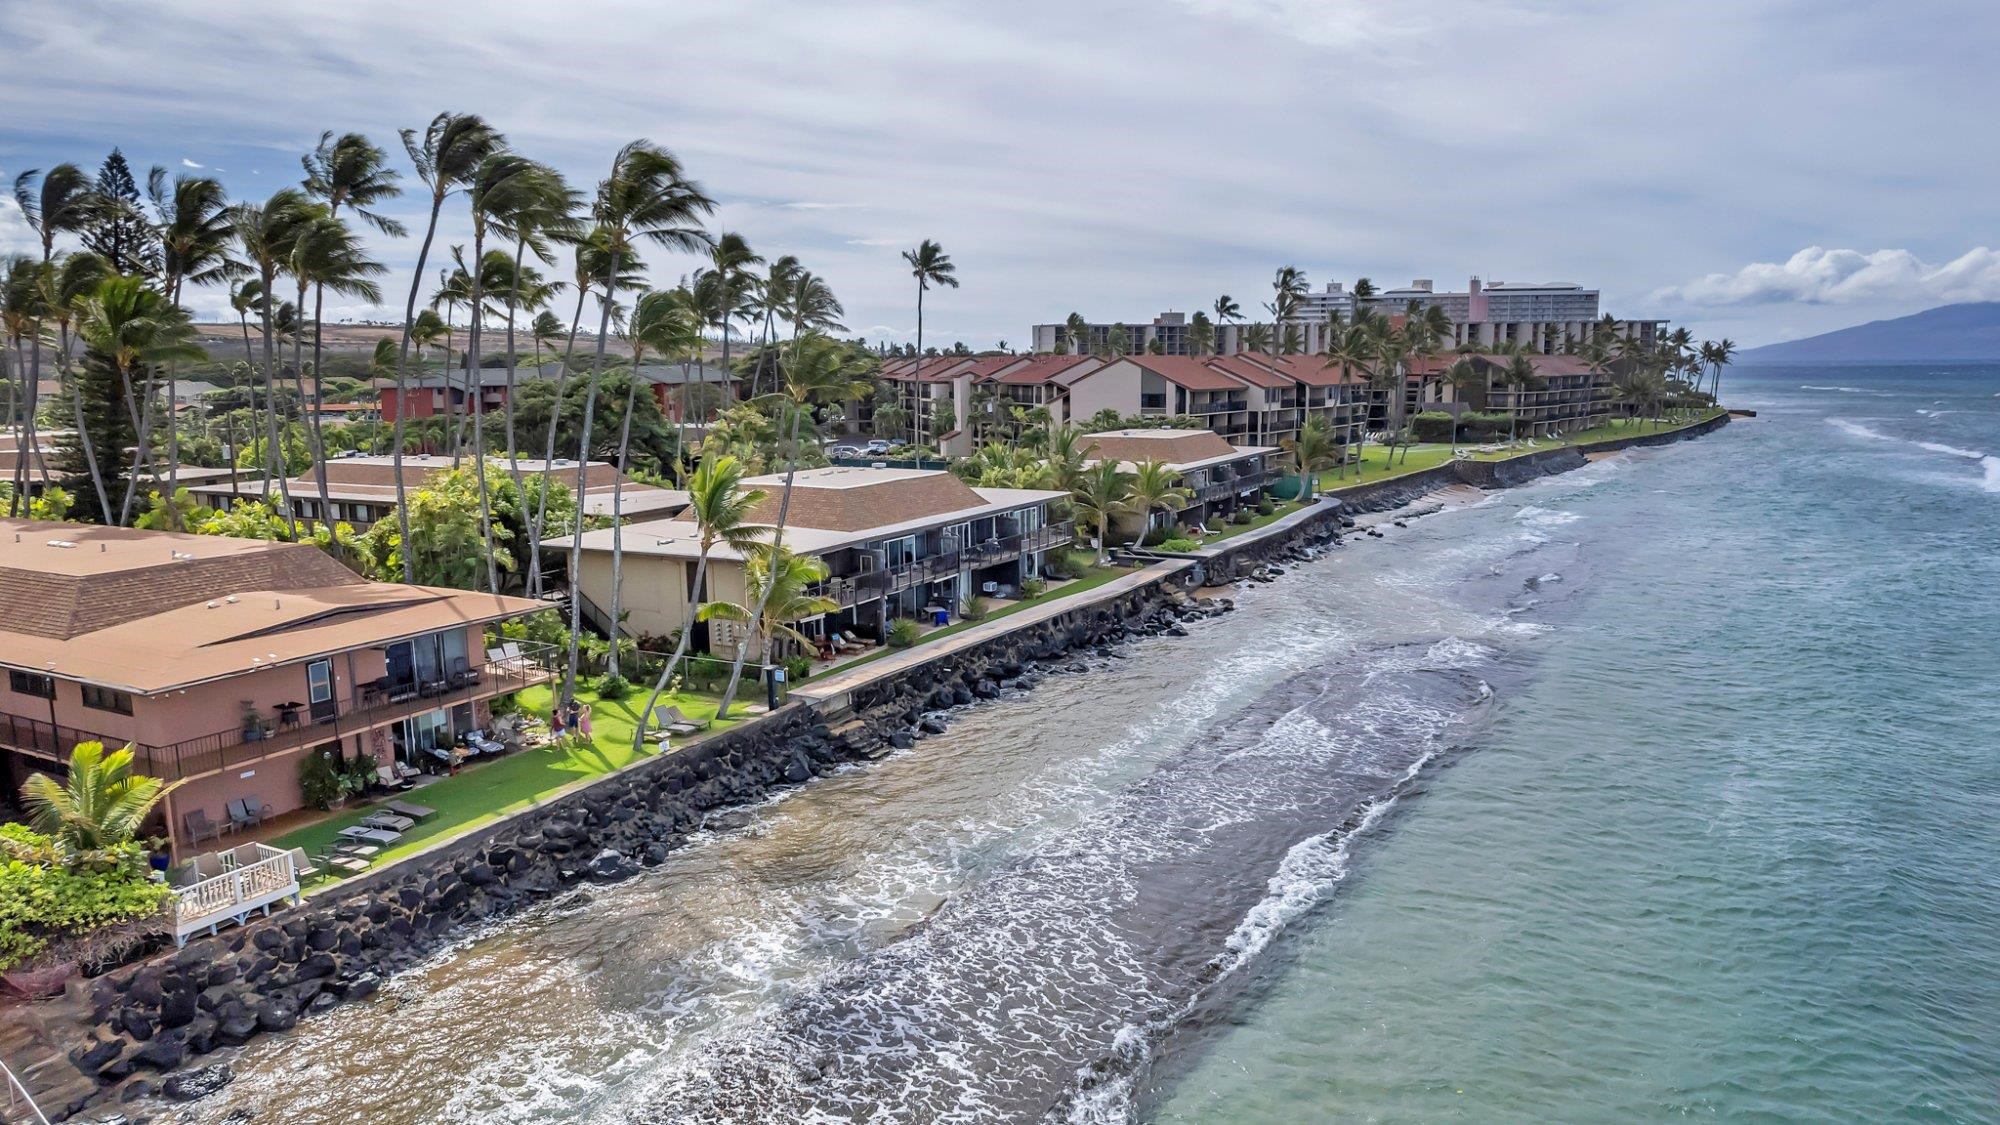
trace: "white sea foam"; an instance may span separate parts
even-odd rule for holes
[[[1868,440],[1905,445],[1931,452],[1977,462],[1982,470],[1982,476],[1978,484],[1981,490],[1991,493],[2000,493],[2000,458],[1986,452],[1935,442],[1897,438],[1880,432],[1862,424],[1840,418],[1828,418],[1828,423],[1847,433]]]
[[[1532,526],[1541,527],[1551,527],[1562,526],[1576,521],[1582,517],[1574,512],[1561,509],[1550,509],[1530,504],[1523,507],[1516,514],[1515,518]]]
[[[1799,389],[1879,396],[1888,396],[1891,392],[1875,388],[1866,388],[1832,385],[1822,385],[1802,384]]]

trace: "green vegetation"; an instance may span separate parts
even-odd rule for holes
[[[906,618],[900,618],[891,622],[887,631],[886,645],[891,648],[907,648],[917,643],[921,636],[921,628],[916,621]]]
[[[823,676],[852,669],[881,658],[892,651],[918,644],[928,644],[980,625],[986,624],[1050,601],[1088,591],[1135,572],[1114,566],[1100,567],[1088,566],[1083,568],[1079,577],[1047,588],[1040,596],[1028,597],[1003,607],[991,610],[980,620],[964,620],[925,633],[914,619],[898,619],[890,623],[891,637],[890,644],[819,674]],[[910,642],[899,646],[894,641],[900,626],[909,625]]]
[[[405,799],[437,810],[436,815],[418,824],[376,857],[377,863],[398,858],[507,814],[543,802],[579,782],[610,773],[659,752],[651,741],[634,748],[640,713],[638,698],[607,701],[590,692],[577,692],[578,703],[592,705],[592,739],[587,743],[573,736],[548,747],[516,751],[496,760],[469,764],[456,776],[446,777],[413,792]],[[366,807],[343,810],[340,814],[268,841],[273,847],[320,850],[338,841],[338,833],[376,810]],[[663,695],[658,705],[673,706],[697,721],[713,718],[718,700],[710,695],[681,692]],[[524,713],[547,718],[554,694],[547,685],[519,692],[517,702]],[[735,723],[725,720],[714,722],[711,730],[726,730]]]

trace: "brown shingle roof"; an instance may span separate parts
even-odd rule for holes
[[[838,531],[861,531],[980,507],[987,502],[954,475],[943,471],[833,467],[800,471],[795,475],[787,518],[788,525]],[[752,512],[749,523],[769,525],[776,524],[784,481],[782,474],[747,479],[746,485],[764,489],[770,495]]]
[[[1155,460],[1175,465],[1191,464],[1213,458],[1229,456],[1239,451],[1213,430],[1129,429],[1086,434],[1079,443],[1085,456],[1092,459],[1136,463]]]
[[[1033,385],[1045,383],[1058,376],[1077,373],[1076,369],[1086,364],[1102,364],[1092,356],[1072,355],[1035,355],[1001,369],[991,381],[1006,385]]]

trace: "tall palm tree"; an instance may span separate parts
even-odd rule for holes
[[[303,308],[309,288],[313,293],[317,310],[326,290],[374,304],[381,302],[383,292],[373,279],[387,272],[387,267],[369,257],[356,234],[324,204],[311,203],[292,236],[283,265],[295,282],[299,307]],[[316,313],[314,321],[315,352],[310,396],[306,391],[302,350],[303,333],[294,337],[292,366],[295,386],[301,400],[308,404],[307,438],[316,470],[321,522],[331,528],[331,503],[325,463],[324,433],[319,410],[324,398],[318,339],[320,328]]]
[[[277,279],[302,228],[321,212],[299,190],[285,187],[261,204],[242,202],[230,209],[231,227],[245,260],[256,272],[262,300],[263,376],[269,406],[266,415],[266,471],[276,475],[291,538],[297,539],[297,526],[279,441],[278,424],[275,330],[278,310],[272,308]]]
[[[85,363],[107,369],[122,385],[143,384],[153,371],[170,362],[205,358],[205,353],[194,343],[195,335],[188,313],[138,276],[114,275],[104,277],[76,309],[77,334],[84,344]],[[89,449],[88,454],[101,463],[115,465],[124,454],[121,447]],[[120,518],[108,508],[98,514],[107,524]]]
[[[59,235],[80,232],[89,226],[98,212],[91,178],[73,163],[63,163],[50,168],[45,175],[35,168],[22,173],[14,180],[13,191],[17,206],[41,244],[41,261],[45,267],[52,261],[54,242]],[[26,377],[26,416],[23,449],[36,450],[36,428],[37,396],[40,379],[41,333],[38,324],[30,336],[31,362]],[[15,486],[10,497],[9,516],[19,516],[26,501],[26,473],[30,458],[22,457],[16,467]]]
[[[1441,375],[1442,381],[1453,390],[1454,402],[1463,402],[1467,393],[1475,388],[1484,389],[1487,378],[1477,362],[1469,353],[1457,358]],[[1455,457],[1457,451],[1458,421],[1455,414],[1450,428],[1451,451]]]
[[[543,309],[537,313],[528,330],[535,357],[535,365],[538,369],[542,364],[542,351],[546,346],[552,353],[564,334],[563,326],[554,312]],[[551,287],[559,287],[564,284],[558,281],[549,283]],[[555,288],[551,288],[550,295],[554,296]]]
[[[1720,381],[1723,368],[1732,364],[1736,347],[1732,340],[1726,338],[1703,345],[1703,360],[1710,368],[1712,385],[1711,394],[1716,404],[1720,406]]]
[[[1515,350],[1501,376],[1504,385],[1513,390],[1509,421],[1509,443],[1516,441],[1518,420],[1521,410],[1520,392],[1536,385],[1541,379],[1528,355],[1524,352]]]
[[[745,633],[755,637],[762,661],[773,662],[773,641],[779,637],[809,649],[813,642],[794,624],[801,620],[837,611],[840,603],[812,591],[830,575],[827,564],[816,556],[800,556],[770,543],[753,546],[745,571],[745,591],[755,595],[755,608],[726,601],[707,602],[700,607],[698,619],[704,621],[720,619],[747,625]]]
[[[1241,306],[1230,296],[1225,294],[1216,298],[1213,306],[1218,343],[1227,326],[1242,318]]]
[[[794,286],[803,268],[794,255],[782,255],[768,262],[764,278],[753,280],[749,288],[748,303],[754,321],[761,322],[760,360],[751,373],[750,396],[755,398],[762,392],[761,380],[765,366],[775,362],[770,353],[779,325],[790,320]]]
[[[1140,517],[1140,527],[1133,543],[1134,548],[1141,546],[1150,529],[1153,512],[1178,512],[1187,507],[1195,497],[1193,491],[1180,485],[1181,474],[1157,459],[1136,464],[1131,480],[1126,505],[1127,511]]]
[[[208,177],[177,176],[169,186],[164,168],[152,168],[147,188],[155,209],[162,246],[162,285],[171,301],[180,304],[184,286],[190,282],[199,286],[228,280],[239,268],[227,254],[231,236],[226,193],[219,181]],[[166,497],[174,497],[178,491],[179,447],[178,418],[172,418],[168,428]],[[167,367],[167,401],[170,407],[176,400],[177,363]],[[170,530],[182,530],[179,506],[168,504]],[[150,444],[141,439],[142,450]]]
[[[766,529],[749,523],[750,514],[768,497],[762,489],[742,489],[745,467],[732,454],[706,453],[685,482],[690,501],[687,511],[696,524],[698,540],[696,569],[686,596],[691,620],[681,629],[674,651],[663,666],[636,725],[633,747],[642,749],[645,729],[657,703],[686,653],[693,633],[693,611],[702,604],[709,561],[716,545],[724,546],[741,558],[747,558],[753,546],[764,536]]]
[[[21,798],[37,829],[56,838],[60,844],[75,853],[99,852],[136,839],[154,806],[183,782],[167,782],[133,773],[134,753],[130,745],[107,753],[102,743],[90,740],[74,746],[62,781],[40,772],[32,774],[22,786]]]
[[[409,289],[395,378],[399,401],[392,443],[400,540],[410,542],[410,526],[402,464],[406,423],[407,365],[418,301],[444,200],[467,181],[486,158],[503,147],[506,139],[478,115],[445,112],[437,115],[421,133],[413,128],[400,131],[401,140],[421,182],[429,189],[431,203],[428,222]],[[414,582],[415,552],[402,551],[404,582]]]
[[[866,368],[862,360],[841,343],[815,331],[796,339],[782,371],[784,383],[774,395],[772,405],[786,407],[790,414],[790,436],[786,448],[787,464],[780,499],[778,517],[771,539],[773,550],[781,548],[797,466],[801,424],[819,407],[826,407],[866,395],[873,386],[865,378]],[[738,645],[730,677],[717,713],[725,718],[737,690],[748,649],[746,636]],[[760,620],[764,611],[761,600],[753,615]]]
[[[36,271],[39,287],[37,306],[56,329],[58,372],[60,381],[70,394],[72,415],[80,450],[86,463],[99,518],[110,524],[113,510],[105,482],[104,465],[97,456],[87,414],[82,380],[75,377],[70,367],[72,331],[82,307],[113,270],[109,262],[95,253],[83,251],[66,254]],[[128,371],[120,386],[128,418],[132,421],[135,434],[140,428]],[[141,449],[146,444],[142,437],[136,444]]]
[[[1270,325],[1259,323],[1252,323],[1245,326],[1240,333],[1241,350],[1249,352],[1260,353],[1270,352],[1272,345],[1272,329]]]
[[[306,175],[302,185],[308,196],[326,204],[330,216],[338,219],[343,208],[350,209],[371,227],[387,237],[402,238],[408,233],[403,224],[373,208],[401,194],[400,174],[388,166],[388,154],[359,133],[345,133],[336,139],[331,130],[323,133],[313,152],[300,159]],[[314,325],[313,366],[316,373],[322,369],[323,337],[322,333],[323,289],[315,285],[312,319]]]
[[[583,405],[576,485],[578,533],[572,536],[569,574],[574,584],[581,567],[581,518],[597,386],[602,372],[621,260],[635,261],[641,240],[686,252],[707,247],[711,239],[696,223],[715,206],[695,182],[686,178],[681,163],[671,152],[644,139],[627,144],[615,157],[610,175],[600,182],[592,208],[592,218],[606,255],[605,272],[600,276],[602,308],[595,357]],[[572,694],[582,625],[580,599],[572,596],[569,653],[564,675],[564,698]]]
[[[1215,352],[1215,327],[1205,312],[1198,310],[1191,316],[1186,338],[1187,342],[1188,354],[1198,357]]]
[[[1090,326],[1080,313],[1072,311],[1065,320],[1065,331],[1071,354],[1086,355],[1091,351],[1091,337]]]
[[[708,248],[709,265],[706,271],[714,280],[704,291],[713,302],[709,311],[711,324],[718,331],[722,352],[722,367],[729,371],[735,321],[749,310],[757,282],[749,268],[764,263],[764,259],[754,252],[740,233],[722,231]]]
[[[540,164],[533,166],[530,179],[520,182],[521,190],[494,199],[493,223],[516,243],[512,266],[506,277],[506,449],[510,471],[517,471],[518,455],[514,402],[518,364],[515,336],[518,313],[539,311],[564,288],[564,282],[547,280],[525,261],[530,250],[544,267],[555,265],[554,242],[574,242],[583,236],[582,224],[576,217],[582,199],[555,169]],[[540,313],[531,329],[539,368],[541,344],[560,336],[560,323],[553,313]]]
[[[960,281],[955,275],[955,265],[938,242],[925,238],[916,249],[904,251],[902,256],[918,286],[916,347],[917,351],[915,370],[921,370],[924,356],[923,339],[924,328],[923,319],[924,294],[933,286],[955,289],[960,288]],[[916,429],[918,411],[911,409],[911,442],[919,440]]]
[[[1112,521],[1127,510],[1126,504],[1132,492],[1133,474],[1119,470],[1117,462],[1105,460],[1081,472],[1071,490],[1071,500],[1078,514],[1095,524],[1097,536],[1096,566],[1104,566],[1108,558],[1108,535]]]

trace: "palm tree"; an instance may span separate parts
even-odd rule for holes
[[[87,412],[82,382],[70,370],[71,332],[82,306],[112,272],[109,262],[89,251],[73,252],[35,270],[37,289],[35,305],[42,317],[55,323],[59,380],[70,392],[72,415],[81,453],[87,465],[99,517],[109,524],[112,510],[104,478],[104,464],[97,458],[91,428],[86,423]],[[136,434],[140,423],[128,377],[119,388]]]
[[[1105,460],[1081,472],[1071,490],[1071,499],[1078,513],[1095,524],[1097,533],[1096,565],[1102,567],[1107,561],[1108,535],[1111,524],[1115,517],[1127,511],[1127,502],[1132,493],[1133,474],[1119,470],[1117,462]]]
[[[487,157],[504,146],[506,140],[477,114],[439,113],[422,132],[405,128],[400,134],[403,146],[431,197],[429,217],[406,302],[405,318],[395,377],[399,402],[392,441],[399,534],[405,544],[411,538],[402,465],[407,409],[404,398],[407,393],[406,372],[411,335],[429,256],[445,197],[464,184]],[[415,552],[403,551],[404,582],[414,582]]]
[[[382,291],[372,278],[387,272],[386,266],[368,257],[355,233],[325,205],[315,203],[298,225],[285,255],[285,266],[296,282],[299,307],[303,308],[308,288],[312,289],[317,310],[327,288],[339,295],[358,298],[372,305],[381,303]],[[319,410],[324,398],[319,346],[320,327],[316,313],[314,323],[315,350],[311,393],[308,399],[304,383],[302,353],[303,334],[294,337],[292,364],[296,390],[309,403],[307,432],[313,461],[320,469],[316,474],[322,523],[331,527],[331,504],[325,462],[324,434]]]
[[[713,274],[714,282],[707,291],[712,295],[711,324],[719,331],[724,371],[729,371],[734,321],[748,310],[750,294],[757,285],[748,268],[763,263],[763,258],[755,253],[742,235],[734,232],[722,232],[709,247],[710,266],[706,272]]]
[[[924,239],[917,248],[903,252],[903,257],[918,285],[916,346],[917,350],[915,370],[920,370],[923,362],[923,313],[924,295],[932,285],[955,289],[961,285],[955,274],[955,266],[940,244],[930,239]],[[916,431],[917,412],[913,409],[911,413],[911,442],[919,440]]]
[[[1516,349],[1512,354],[1508,365],[1501,374],[1502,383],[1512,391],[1509,415],[1509,444],[1513,444],[1516,440],[1517,424],[1521,409],[1520,392],[1537,384],[1541,379],[1528,355]]]
[[[767,529],[749,524],[749,516],[769,495],[761,489],[741,489],[745,473],[743,465],[733,455],[706,453],[685,482],[690,501],[687,511],[696,524],[698,536],[696,569],[688,590],[687,604],[692,611],[701,604],[706,588],[706,573],[713,548],[720,544],[745,559]],[[634,750],[641,749],[647,722],[689,646],[694,623],[691,619],[681,630],[674,650],[660,672],[634,732]]]
[[[1269,352],[1272,345],[1272,329],[1270,325],[1259,323],[1252,323],[1245,326],[1240,332],[1241,350],[1248,352],[1261,353]]]
[[[1726,337],[1718,341],[1702,344],[1701,360],[1710,368],[1712,385],[1711,396],[1716,404],[1720,406],[1720,381],[1723,368],[1732,363],[1736,345]]]
[[[797,466],[801,423],[818,407],[829,406],[868,394],[872,386],[865,378],[866,368],[862,360],[838,341],[814,331],[795,340],[783,369],[784,385],[772,396],[774,405],[787,407],[791,415],[789,440],[786,447],[787,464],[778,515],[771,542],[773,550],[781,548]],[[747,636],[738,646],[728,684],[717,712],[719,717],[726,717],[738,686],[748,651]],[[754,616],[761,620],[764,610],[761,600]]]
[[[563,327],[555,312],[544,310],[537,313],[528,330],[535,356],[535,365],[538,369],[542,364],[542,351],[545,346],[552,352],[565,333]],[[563,283],[551,282],[552,296],[555,287],[560,287]]]
[[[153,371],[170,362],[205,358],[205,353],[194,342],[195,333],[187,313],[138,276],[111,275],[103,279],[76,309],[77,334],[84,344],[86,364],[126,385],[148,379]],[[86,456],[102,464],[116,465],[123,454],[122,441],[110,448],[92,448],[86,428],[79,428],[79,442]],[[107,507],[99,516],[107,524],[117,518]],[[109,489],[100,485],[100,501],[108,499]],[[131,489],[128,484],[125,494],[129,502]]]
[[[744,645],[754,635],[762,661],[773,662],[773,639],[781,638],[809,648],[813,642],[794,625],[800,620],[837,611],[840,603],[812,591],[829,576],[827,564],[816,556],[799,556],[774,544],[759,544],[753,547],[745,567],[745,591],[755,593],[756,608],[725,601],[708,602],[699,607],[698,620],[705,621],[720,619],[746,625]]]
[[[1187,507],[1194,499],[1193,491],[1180,485],[1181,474],[1156,459],[1136,464],[1132,477],[1126,510],[1140,516],[1140,528],[1133,543],[1134,548],[1141,546],[1150,529],[1151,518],[1154,511],[1177,512]]]
[[[265,460],[267,470],[276,473],[290,535],[296,540],[298,531],[279,445],[275,340],[277,312],[272,306],[276,281],[302,228],[323,211],[318,211],[298,189],[284,188],[273,194],[264,204],[240,203],[230,208],[232,230],[247,262],[256,270],[261,296],[263,348],[263,374],[269,407],[267,411]]]
[[[1215,352],[1215,327],[1205,312],[1197,310],[1191,317],[1186,337],[1189,354],[1197,357]]]
[[[637,140],[624,146],[615,157],[610,175],[600,182],[592,208],[595,233],[606,255],[600,298],[602,306],[595,357],[586,392],[582,414],[576,488],[578,528],[572,538],[569,573],[573,584],[581,568],[581,518],[597,387],[602,372],[621,260],[636,261],[639,241],[687,251],[708,247],[710,239],[695,223],[715,206],[697,184],[685,178],[681,163],[673,154],[649,141]],[[573,692],[581,628],[581,599],[572,596],[568,659],[564,674],[564,698]]]
[[[768,263],[766,275],[761,279],[753,279],[749,285],[748,306],[753,320],[762,322],[759,360],[751,372],[750,394],[753,399],[761,392],[761,380],[765,365],[772,362],[770,351],[779,324],[790,319],[793,288],[802,267],[794,255],[782,255]]]
[[[1089,323],[1077,312],[1071,312],[1065,320],[1065,332],[1071,354],[1080,355],[1088,354],[1090,350],[1091,335]]]
[[[169,187],[164,169],[155,166],[149,175],[148,190],[156,213],[162,246],[162,286],[170,300],[179,305],[185,283],[205,285],[227,280],[238,268],[227,254],[231,235],[226,194],[220,182],[208,177],[177,176]],[[168,474],[166,496],[178,494],[179,430],[178,419],[169,419],[167,455]],[[170,408],[176,397],[177,363],[167,367],[167,401]],[[169,505],[171,530],[182,530],[179,508]],[[150,447],[142,434],[140,449]]]
[[[1317,473],[1336,464],[1338,458],[1333,432],[1323,415],[1307,416],[1296,436],[1281,439],[1280,445],[1290,453],[1301,482],[1298,498],[1304,500],[1317,488]]]
[[[347,133],[336,139],[331,131],[325,131],[312,153],[300,158],[306,177],[302,184],[308,196],[325,203],[330,217],[338,218],[343,207],[353,210],[364,222],[386,236],[400,238],[408,234],[404,225],[372,208],[401,194],[400,173],[389,167],[387,153],[360,133]],[[322,335],[323,289],[315,284],[313,311],[314,335],[313,367],[316,373],[322,369]]]
[[[22,802],[37,829],[56,838],[60,845],[75,853],[99,852],[135,839],[156,804],[183,782],[169,782],[133,773],[134,752],[129,745],[107,753],[101,742],[87,741],[74,746],[62,781],[40,772],[32,774],[21,787]]]
[[[1463,402],[1467,392],[1475,388],[1485,388],[1486,378],[1475,360],[1468,354],[1462,355],[1445,370],[1441,377],[1444,383],[1452,388],[1455,402]],[[1454,457],[1457,452],[1458,421],[1455,415],[1450,428],[1451,450]]]
[[[53,260],[53,245],[58,235],[78,232],[88,227],[98,212],[91,178],[73,163],[63,163],[50,168],[45,175],[33,168],[17,176],[13,185],[14,198],[23,217],[40,241],[44,268]],[[25,381],[27,394],[23,449],[36,450],[37,395],[40,379],[41,334],[38,321],[31,337],[31,362]],[[17,463],[9,510],[10,516],[19,516],[26,499],[27,468],[32,458],[24,457]]]

